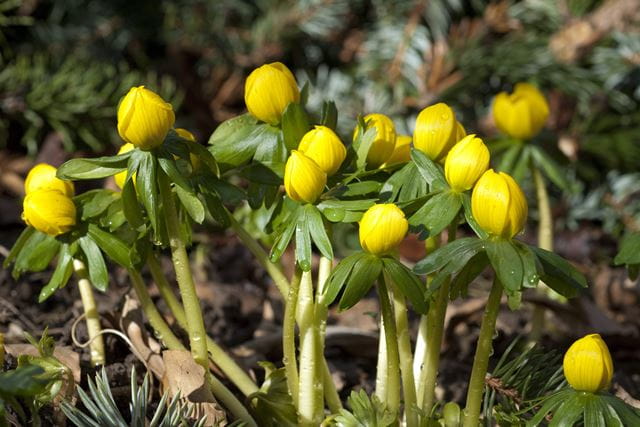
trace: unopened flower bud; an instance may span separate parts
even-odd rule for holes
[[[519,83],[515,85],[514,92],[510,94],[503,92],[499,93],[494,100],[493,109],[493,116],[497,127],[504,133],[511,137],[526,140],[531,138],[540,132],[548,117],[549,113],[549,107],[543,94],[535,87],[527,83]]]
[[[171,105],[163,100],[159,95],[142,86],[132,88],[121,101],[118,110],[118,131],[123,140],[143,150],[150,150],[162,144],[167,134],[174,124],[175,116]]]
[[[376,255],[383,255],[391,251],[397,247],[404,238],[408,230],[408,222],[403,212],[394,204],[377,204],[369,208],[362,217],[359,223],[359,238],[362,248],[367,252]]]
[[[454,145],[447,155],[445,162],[445,174],[447,181],[452,189],[457,192],[462,192],[471,189],[476,182],[488,168],[490,157],[489,150],[480,138],[475,137],[475,135],[469,135]]]
[[[590,334],[574,342],[565,354],[563,362],[564,374],[568,382],[575,390],[595,393],[600,391],[607,390],[610,386],[613,373],[613,365],[610,353],[606,344],[602,339],[599,334]]]
[[[408,135],[397,135],[396,138],[393,152],[389,158],[388,158],[383,166],[392,166],[397,164],[406,163],[410,161],[411,157],[410,158],[412,137]]]
[[[40,163],[33,167],[28,174],[25,181],[25,194],[29,194],[38,190],[57,190],[70,197],[74,197],[74,186],[73,182],[59,179],[56,175],[57,171],[55,167],[45,163]]]
[[[326,184],[327,175],[318,165],[315,161],[308,157],[300,151],[293,150],[285,165],[284,184],[287,195],[293,200],[301,202],[314,203],[323,191]]]
[[[315,161],[328,176],[333,175],[340,167],[346,156],[346,148],[333,130],[324,126],[314,126],[316,127],[305,134],[299,143],[298,150],[302,152],[308,157]]]
[[[245,84],[245,102],[249,113],[259,120],[274,125],[279,124],[284,111],[291,102],[299,102],[300,94],[295,78],[289,69],[283,64],[279,62],[274,63],[266,64],[254,70],[248,77]]]
[[[52,236],[57,236],[65,233],[71,230],[76,223],[76,208],[72,199],[63,193],[57,190],[37,190],[26,195],[23,204],[23,212],[22,217],[25,222],[39,231]]]
[[[414,132],[414,144],[415,148],[423,152],[432,160],[438,162],[444,161],[447,154],[454,144],[466,136],[466,133],[463,127],[456,119],[453,111],[446,103],[438,103],[422,110],[417,117]]]
[[[367,129],[373,128],[377,131],[373,142],[367,155],[367,164],[369,168],[374,169],[379,167],[389,159],[394,150],[396,137],[395,126],[390,118],[385,115],[376,113],[366,115],[363,119],[366,124]],[[353,137],[354,142],[359,134],[359,127],[356,126]]]

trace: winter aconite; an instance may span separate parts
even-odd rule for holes
[[[125,170],[114,175],[114,180],[117,186],[121,189],[124,187],[127,175],[127,171]],[[126,143],[121,146],[117,154],[124,154],[136,148],[130,143]],[[134,184],[135,182],[135,173],[134,175]]]
[[[314,203],[323,191],[326,184],[327,175],[316,162],[300,151],[293,150],[286,163],[284,178],[284,184],[287,195],[293,200],[301,202]]]
[[[38,190],[28,194],[23,201],[23,218],[26,223],[41,232],[53,236],[57,236],[65,233],[71,230],[76,223],[76,208],[72,199],[63,193],[57,190]]]
[[[298,149],[308,157],[315,161],[326,174],[330,176],[337,172],[346,156],[346,149],[337,134],[331,129],[325,126],[318,125],[304,135],[299,144]]]
[[[383,167],[406,163],[410,161],[410,157],[412,137],[408,135],[397,135],[395,140],[394,149],[390,157],[384,163]]]
[[[599,334],[590,334],[574,342],[565,354],[563,362],[564,375],[569,383],[575,390],[595,393],[601,391],[607,390],[610,386],[613,373],[613,365],[610,353],[606,344],[602,339]]]
[[[452,189],[457,192],[461,192],[471,189],[476,182],[489,167],[490,154],[488,149],[481,139],[472,134],[467,136],[453,146],[446,157],[445,166],[445,174],[447,181]]]
[[[245,102],[249,113],[259,120],[274,125],[278,125],[281,120],[283,112],[290,103],[299,101],[300,97],[300,93],[295,78],[289,69],[283,64],[279,62],[266,64],[254,70],[248,77],[245,84]]]
[[[366,129],[374,128],[376,132],[374,139],[368,152],[366,161],[369,168],[375,169],[379,167],[388,160],[393,153],[395,145],[396,135],[395,126],[392,120],[384,114],[373,113],[366,115],[363,119],[366,124]],[[359,127],[356,127],[353,137],[354,142],[359,135]]]
[[[175,116],[171,105],[163,100],[159,95],[143,86],[131,88],[121,101],[117,112],[118,126],[118,131],[123,140],[142,150],[150,150],[162,144],[167,134],[174,124]]]
[[[527,83],[519,83],[515,85],[514,92],[510,94],[503,92],[499,93],[495,98],[493,106],[493,116],[497,127],[504,133],[513,138],[526,140],[531,138],[540,132],[546,121],[549,114],[549,107],[543,94],[535,87]]]
[[[391,203],[387,204],[377,204],[369,208],[362,217],[360,221],[359,239],[362,247],[366,252],[376,255],[383,255],[395,249],[404,238],[408,230],[408,222],[402,210],[394,204]]]
[[[482,229],[490,235],[508,239],[513,237],[523,229],[528,213],[528,205],[523,191],[511,176],[502,172],[496,173],[490,168],[480,178],[474,186],[471,202],[473,216]]]
[[[69,197],[73,197],[75,192],[73,182],[62,180],[56,177],[57,170],[55,167],[45,163],[40,163],[33,167],[28,174],[25,181],[25,194],[29,194],[39,190],[57,190]]]
[[[466,134],[464,127],[456,120],[453,110],[447,105],[443,103],[438,103],[422,110],[417,117],[414,132],[414,144],[415,148],[423,152],[431,159],[438,162],[444,161],[445,157],[454,144],[463,138]]]

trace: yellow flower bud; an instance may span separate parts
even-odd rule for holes
[[[487,169],[489,165],[490,155],[488,149],[481,139],[472,134],[467,136],[453,146],[446,157],[445,164],[445,175],[448,183],[453,190],[459,192],[465,191],[471,189],[476,182]]]
[[[606,390],[610,387],[613,373],[613,365],[610,353],[606,344],[602,339],[599,334],[590,334],[574,342],[565,354],[563,362],[564,375],[571,386],[578,391],[584,391],[594,393],[601,391]]]
[[[506,238],[511,238],[520,232],[523,228],[527,217],[528,209],[526,198],[521,189],[512,177],[502,172],[496,173],[490,168],[480,178],[474,186],[471,202],[473,215],[478,224],[490,235]]]
[[[117,117],[118,121],[118,131],[123,140],[143,150],[150,150],[162,144],[167,134],[175,122],[175,116],[171,105],[163,100],[159,95],[141,86],[131,88],[119,104]]]
[[[299,144],[298,150],[302,152],[308,157],[315,161],[328,176],[333,175],[340,167],[346,156],[346,148],[333,130],[324,126],[317,126],[304,135]]]
[[[25,222],[39,231],[52,236],[63,234],[71,230],[76,223],[76,208],[72,199],[61,192],[57,190],[37,190],[26,195],[23,204],[23,212],[22,217]]]
[[[377,204],[369,208],[362,217],[360,221],[359,237],[362,248],[367,252],[376,255],[383,255],[391,251],[397,247],[404,238],[408,230],[408,222],[402,210],[398,208],[395,204]]]
[[[279,62],[266,64],[254,70],[248,77],[245,84],[245,101],[248,111],[257,119],[270,124],[275,125],[279,124],[281,120],[283,112],[290,103],[295,102],[299,102],[300,94],[295,78],[289,69],[283,64]]]
[[[393,152],[389,158],[386,161],[383,166],[384,167],[392,166],[397,164],[406,163],[410,161],[410,153],[411,147],[412,137],[408,135],[397,135],[396,138]]]
[[[375,113],[366,115],[363,119],[368,129],[372,127],[376,128],[376,134],[367,156],[367,163],[368,167],[374,169],[379,167],[388,160],[394,150],[396,137],[395,126],[390,118],[385,115]],[[355,127],[353,138],[354,142],[359,134],[359,127]]]
[[[499,93],[494,100],[493,109],[493,116],[498,129],[511,137],[525,140],[533,137],[542,129],[549,115],[549,107],[543,94],[535,87],[527,83],[519,83],[515,85],[514,93],[510,94],[503,92]]]
[[[183,128],[176,128],[175,131],[180,137],[192,143],[197,143],[195,135],[189,131]],[[190,152],[190,159],[191,165],[194,171],[198,169],[201,165],[200,160],[197,156]]]
[[[285,165],[284,184],[287,195],[293,200],[301,202],[314,203],[323,191],[326,184],[327,175],[318,165],[315,161],[308,157],[300,151],[293,150]]]
[[[40,163],[33,167],[28,174],[25,181],[25,194],[29,194],[38,190],[57,190],[70,197],[74,197],[74,184],[70,181],[64,181],[56,177],[57,169],[54,167],[45,163]]]
[[[417,117],[414,132],[414,144],[415,148],[423,152],[431,159],[438,162],[443,161],[449,151],[455,143],[466,136],[464,128],[456,119],[453,111],[446,103],[438,103],[422,110]]]
[[[121,189],[124,187],[127,174],[127,171],[125,170],[114,175],[114,179],[117,186]],[[134,149],[134,145],[129,143],[125,143],[127,144],[122,145],[117,153],[118,155],[126,153]],[[133,179],[135,185],[135,173]]]

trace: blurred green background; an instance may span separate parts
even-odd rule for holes
[[[323,100],[335,100],[340,113],[339,128],[347,138],[359,113],[382,112],[393,116],[401,133],[411,133],[416,114],[431,102],[444,101],[452,105],[468,130],[489,139],[497,134],[489,114],[493,96],[520,81],[530,81],[545,91],[551,106],[551,115],[542,141],[564,166],[576,190],[568,199],[567,225],[575,227],[583,220],[599,220],[616,236],[639,220],[640,149],[640,3],[636,0],[531,0],[525,1],[441,0],[419,1],[381,0],[218,0],[214,1],[102,0],[0,0],[0,165],[18,157],[37,157],[46,141],[55,140],[68,157],[77,152],[113,154],[121,143],[115,131],[117,102],[130,86],[143,84],[161,93],[177,109],[177,125],[192,129],[204,142],[219,123],[244,111],[243,93],[244,79],[252,69],[266,62],[283,61],[294,71],[299,82],[311,81],[310,108],[319,108]]]

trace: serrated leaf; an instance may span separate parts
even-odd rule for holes
[[[409,218],[409,224],[413,227],[425,227],[429,236],[435,236],[447,227],[456,217],[462,205],[460,194],[450,191],[445,191],[435,195],[428,200],[414,215]]]
[[[345,409],[341,409],[339,413],[334,420],[337,427],[388,427],[394,425],[397,421],[397,414],[387,408],[386,404],[382,402],[373,394],[370,399],[363,389],[356,391],[352,391],[347,401],[348,406],[351,408],[351,413]]]
[[[277,368],[272,364],[268,362],[258,362],[261,367],[265,370],[265,380],[258,391],[248,396],[247,400],[251,402],[255,410],[260,425],[273,426],[294,427],[298,425],[298,420],[297,413],[287,386],[285,368]]]
[[[448,187],[447,183],[441,168],[430,159],[422,152],[412,148],[411,154],[411,158],[416,165],[419,172],[426,181],[432,191],[442,190]]]
[[[349,309],[363,298],[379,276],[382,270],[382,262],[377,256],[366,254],[355,263],[346,283],[344,291],[339,303],[339,309],[344,310]]]
[[[72,159],[66,162],[57,169],[57,177],[61,179],[70,180],[83,180],[103,178],[114,175],[126,169],[129,158],[135,151],[128,152],[115,156],[110,156],[94,158],[86,158]]]
[[[42,303],[47,299],[58,289],[65,286],[73,271],[73,259],[68,244],[62,244],[58,256],[58,261],[55,269],[48,283],[42,288],[37,302]]]
[[[395,259],[386,257],[382,259],[384,271],[404,296],[409,300],[416,311],[421,314],[426,314],[428,309],[428,304],[426,298],[426,286],[412,271]]]
[[[107,289],[109,282],[109,278],[105,262],[100,249],[96,243],[89,236],[84,236],[78,239],[78,242],[85,256],[87,263],[87,268],[92,285],[97,289],[103,292]]]
[[[288,151],[297,149],[297,148],[301,139],[309,129],[309,120],[306,113],[300,104],[296,103],[290,103],[285,109],[282,116],[282,120],[281,124],[284,143]]]
[[[530,248],[536,256],[543,270],[538,272],[543,282],[555,291],[567,298],[572,298],[578,295],[581,291],[587,287],[586,278],[571,265],[570,263],[554,253],[536,247],[530,246]]]

